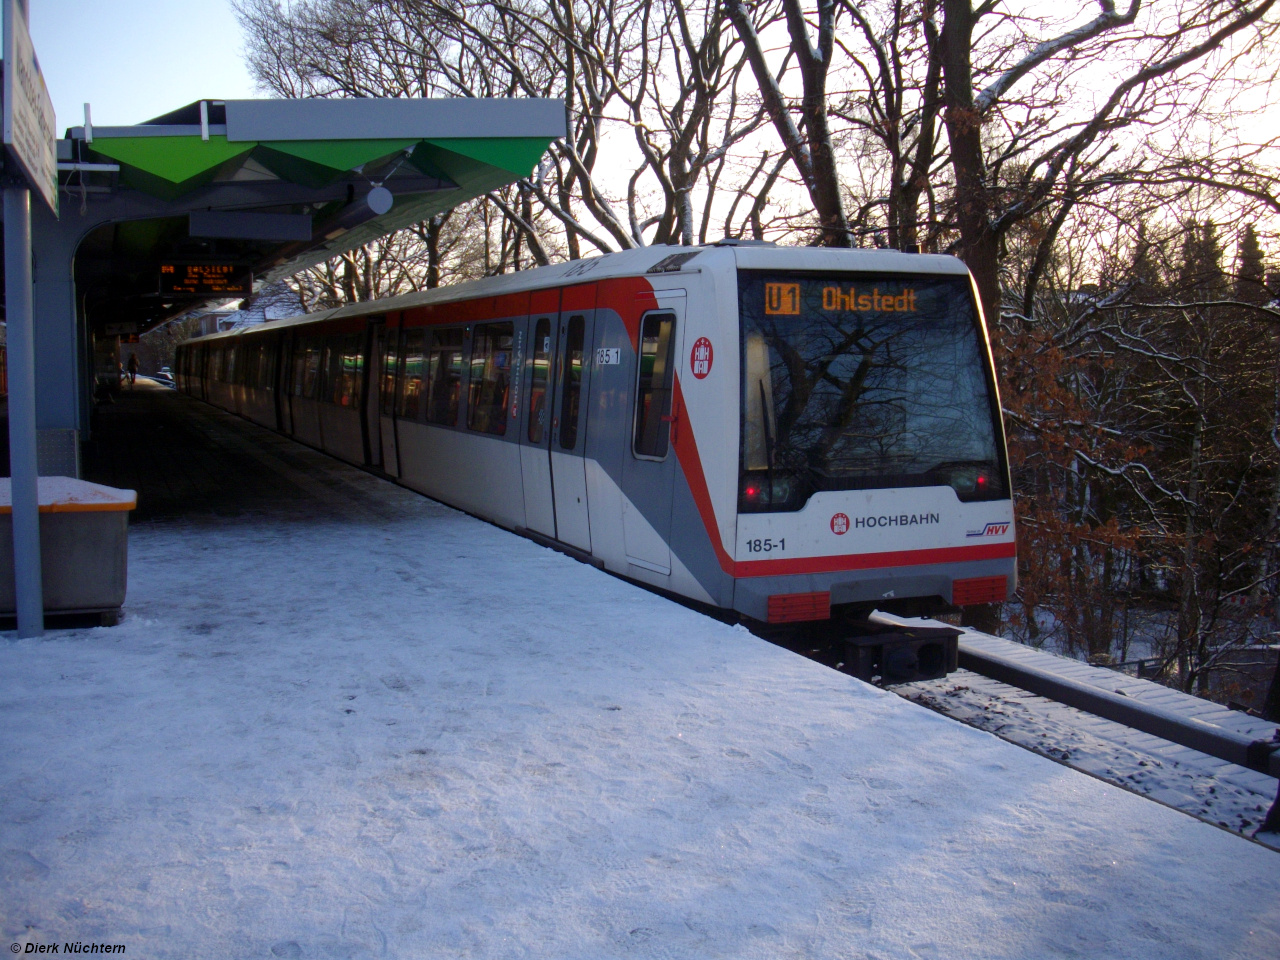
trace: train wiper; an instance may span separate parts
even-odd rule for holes
[[[770,411],[768,407],[764,381],[762,377],[758,382],[761,402],[761,419],[765,435],[766,449],[767,475],[769,486],[769,504],[773,503],[774,481],[774,462],[775,444],[770,425]]]

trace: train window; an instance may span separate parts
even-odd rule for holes
[[[323,371],[322,365],[325,359],[323,344],[318,338],[310,339],[307,346],[306,365],[304,372],[304,396],[314,400],[319,398]]]
[[[547,403],[547,386],[551,356],[550,318],[541,318],[536,321],[534,336],[530,393],[528,438],[531,443],[539,444],[543,442],[548,418]]]
[[[323,397],[327,402],[340,405],[343,391],[343,338],[333,337],[328,344],[327,360],[325,367],[327,377]]]
[[[333,386],[338,375],[334,369],[337,363],[338,352],[332,342],[332,338],[319,340],[320,357],[319,370],[317,377],[317,389],[316,398],[322,402],[332,402],[333,396]]]
[[[308,342],[307,357],[307,366],[305,372],[305,396],[314,400],[318,400],[323,396],[322,392],[327,354],[324,344],[318,337]]]
[[[315,399],[321,359],[321,350],[318,342],[313,338],[308,337],[300,340],[297,345],[294,383],[297,396],[311,399]]]
[[[456,426],[459,406],[463,364],[463,330],[459,328],[431,331],[430,346],[425,361],[424,379],[430,392],[427,398],[426,420],[433,423]]]
[[[671,409],[674,365],[671,361],[674,342],[675,316],[669,313],[647,315],[643,318],[640,334],[639,362],[633,451],[636,457],[662,459],[667,455],[670,431],[668,425]]]
[[[407,331],[404,338],[403,361],[403,370],[401,375],[398,413],[400,417],[415,420],[421,419],[422,413],[424,353],[423,349],[425,332],[421,329]]]
[[[293,394],[295,387],[292,379],[294,372],[294,342],[291,336],[285,335],[277,343],[278,358],[280,363],[278,386],[282,393],[286,395]]]
[[[325,376],[320,391],[321,400],[340,406],[354,406],[357,394],[361,359],[358,344],[358,335],[328,337],[324,348],[325,358],[321,365]]]
[[[260,363],[262,344],[255,342],[245,343],[243,348],[244,360],[240,374],[240,380],[245,386],[253,387],[257,385],[257,381]]]
[[[341,406],[354,407],[358,405],[363,367],[363,352],[361,346],[361,335],[351,334],[341,338],[338,345],[339,378],[335,391],[334,402]]]
[[[559,442],[562,449],[573,450],[577,440],[584,355],[585,320],[582,315],[570,317],[567,327],[562,384],[562,393],[559,415],[561,424]]]
[[[505,434],[514,335],[512,321],[476,325],[473,335],[469,389],[467,426],[473,430],[498,435]]]
[[[385,416],[391,416],[394,411],[396,398],[397,358],[397,342],[401,335],[399,331],[390,329],[385,332],[386,344],[382,360],[382,372],[380,392],[380,415]]]
[[[270,392],[275,392],[275,375],[278,345],[275,341],[263,344],[260,360],[259,377],[259,386]]]
[[[739,509],[744,512],[799,511],[815,491],[951,485],[961,501],[1007,498],[997,417],[983,338],[967,277],[784,274],[743,271],[739,275],[743,378]]]

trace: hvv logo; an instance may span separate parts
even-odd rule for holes
[[[970,531],[966,533],[966,537],[993,537],[1005,535],[1008,531],[1010,526],[1010,522],[995,523],[997,522],[988,522],[982,530]]]

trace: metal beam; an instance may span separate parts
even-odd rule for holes
[[[959,651],[959,666],[990,678],[1218,758],[1275,777],[1280,777],[1280,741],[1252,739],[1235,732],[1169,711],[1153,705],[977,649],[961,640]]]
[[[427,99],[389,99],[231,100],[226,102],[226,134],[229,141],[266,141],[358,139],[492,137],[497,130],[505,138],[540,137],[551,139],[566,136],[565,101],[556,99],[459,98]]]
[[[304,214],[261,213],[257,212],[201,210],[189,213],[189,235],[193,237],[291,241],[303,241],[308,242],[312,240],[312,216]]]

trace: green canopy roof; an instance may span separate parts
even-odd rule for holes
[[[480,138],[288,140],[278,141],[229,141],[226,135],[149,136],[105,135],[98,131],[89,149],[99,158],[122,164],[121,180],[139,189],[172,199],[212,181],[220,173],[229,180],[243,163],[252,159],[282,179],[316,188],[339,180],[353,170],[401,156],[429,176],[445,175],[458,186],[471,182],[481,186],[482,192],[529,174],[549,145],[551,137],[502,137]]]
[[[287,276],[530,175],[553,140],[566,134],[564,103],[553,99],[458,99],[198,101],[147,123],[124,127],[73,127],[58,145],[62,189],[98,222],[76,251],[76,280],[96,316],[111,321],[137,316],[145,327],[181,310],[184,305],[157,292],[157,263],[230,261],[265,283]],[[376,187],[390,191],[393,201],[388,213],[369,196]]]

